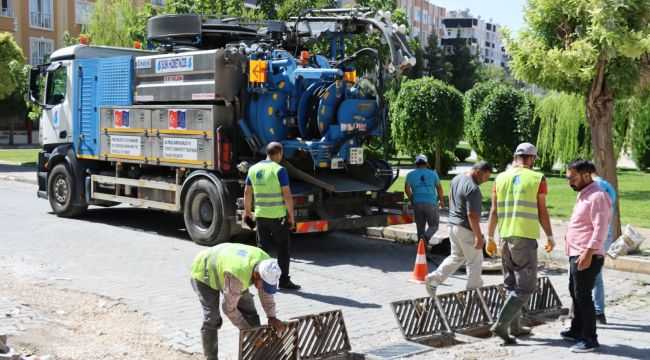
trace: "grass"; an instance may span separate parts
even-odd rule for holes
[[[0,150],[0,161],[4,161],[17,164],[28,165],[36,165],[38,160],[38,154],[41,149],[18,149],[14,150]]]
[[[621,221],[623,227],[628,223],[635,227],[650,228],[650,182],[650,173],[646,173],[635,170],[627,170],[619,169],[618,174]],[[568,185],[563,174],[555,172],[546,174],[548,186],[547,205],[551,218],[568,221],[571,215],[577,194]],[[491,190],[495,175],[490,180],[480,186],[483,197],[483,211],[489,211]],[[448,196],[452,176],[445,176],[441,180],[445,196],[445,203],[448,207]],[[403,191],[405,176],[401,176],[391,187],[390,191]]]

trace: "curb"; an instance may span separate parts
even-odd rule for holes
[[[0,181],[10,181],[17,182],[26,183],[34,185],[38,185],[38,183],[36,180],[32,180],[21,177],[10,175],[0,175]]]

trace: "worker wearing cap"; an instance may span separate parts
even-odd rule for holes
[[[532,170],[536,157],[536,147],[529,143],[522,143],[515,149],[513,166],[496,177],[492,193],[492,203],[488,223],[488,237],[486,247],[487,254],[495,258],[497,249],[494,239],[494,234],[498,224],[502,254],[502,263],[505,289],[509,292],[507,298],[494,324],[491,328],[492,333],[500,337],[508,344],[517,342],[513,336],[530,334],[530,329],[520,326],[521,308],[529,299],[536,287],[537,277],[537,240],[540,235],[540,224],[547,237],[545,251],[551,252],[555,244],[545,199],[547,192],[547,185],[543,175]]]
[[[203,307],[204,317],[201,333],[204,354],[207,360],[218,360],[218,338],[217,333],[222,324],[222,320],[219,309],[219,297],[222,292],[224,296],[222,306],[224,313],[238,329],[243,330],[261,325],[253,299],[253,295],[248,290],[249,286],[253,285],[257,288],[262,306],[268,318],[268,323],[280,332],[284,330],[284,324],[276,318],[275,302],[273,296],[276,292],[281,271],[276,260],[271,258],[267,253],[256,247],[233,243],[224,243],[202,251],[195,257],[191,270],[191,283]]]
[[[426,244],[437,231],[439,226],[439,217],[438,208],[444,208],[443,191],[438,174],[433,170],[427,168],[428,161],[426,155],[418,155],[415,159],[416,169],[408,173],[405,182],[405,191],[412,203],[413,207],[418,239],[423,240]]]

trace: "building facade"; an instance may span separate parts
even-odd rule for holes
[[[406,14],[409,21],[409,37],[414,40],[416,37],[423,48],[430,46],[428,37],[431,33],[435,33],[439,39],[443,38],[445,32],[443,20],[446,16],[446,9],[435,5],[427,0],[398,0],[398,6],[406,11]]]
[[[18,44],[22,49],[28,64],[35,65],[41,63],[55,50],[63,46],[63,35],[66,30],[71,36],[76,37],[80,34],[82,25],[88,21],[95,5],[95,0],[0,0],[0,32],[10,32]],[[141,6],[148,1],[159,7],[164,4],[164,0],[134,0],[134,5]]]
[[[501,26],[491,20],[485,21],[480,17],[475,17],[470,14],[469,10],[460,10],[456,11],[449,11],[446,18],[442,19],[445,29],[445,34],[441,42],[445,50],[445,54],[452,54],[454,45],[459,42],[466,43],[470,45],[474,54],[477,54],[481,62],[487,65],[504,68],[508,67],[508,59],[502,41],[502,36],[499,30]]]

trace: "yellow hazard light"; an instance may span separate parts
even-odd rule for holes
[[[356,81],[356,70],[352,70],[354,71],[349,71],[344,73],[344,79],[345,81],[355,83]]]
[[[250,69],[249,76],[249,82],[265,83],[267,80],[267,62],[263,60],[250,60],[249,69]]]

